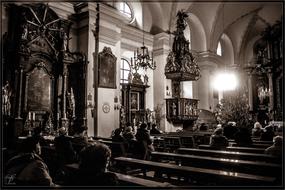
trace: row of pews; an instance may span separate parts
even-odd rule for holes
[[[121,156],[117,155],[114,159],[113,169],[118,173],[152,181],[159,184],[169,183],[175,186],[188,186],[192,185],[205,186],[235,186],[239,183],[239,186],[277,186],[281,184],[282,168],[281,160],[273,156],[263,154],[268,145],[272,145],[272,142],[264,142],[254,141],[254,144],[258,144],[267,145],[263,148],[259,147],[239,147],[231,141],[231,145],[224,150],[212,150],[210,146],[205,144],[195,145],[195,138],[192,136],[183,136],[164,136],[154,137],[153,140],[159,140],[159,143],[154,143],[157,151],[151,153],[151,160],[140,160],[121,154]],[[100,141],[112,147],[113,141],[104,139]],[[189,144],[186,146],[181,143],[181,139],[188,139]],[[143,174],[138,174],[138,172],[133,173],[128,171],[139,171]]]

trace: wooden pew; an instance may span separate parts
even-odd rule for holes
[[[149,187],[155,187],[171,188],[176,187],[170,184],[165,182],[163,183],[150,180],[132,176],[119,173],[115,172],[110,172],[115,174],[118,178],[119,182],[119,186],[130,186]],[[75,163],[71,164],[65,165],[64,170],[70,175],[74,172],[79,169],[79,165],[78,163]]]
[[[197,149],[183,148],[179,148],[177,153],[192,155],[208,156],[213,157],[217,157],[231,159],[243,160],[256,161],[260,161],[272,163],[279,163],[283,160],[280,160],[280,158],[270,155],[262,154],[247,153],[241,152],[224,151],[216,150],[209,150]]]
[[[240,160],[235,160],[220,158],[215,158],[206,156],[202,156],[188,155],[171,153],[159,152],[152,152],[151,156],[153,161],[157,161],[159,162],[163,160],[175,160],[177,164],[179,164],[184,166],[203,167],[201,168],[219,169],[224,170],[230,172],[239,172],[259,175],[266,176],[273,176],[277,177],[282,174],[281,173],[281,169],[282,169],[281,165],[277,164],[260,162]]]
[[[112,153],[112,158],[120,156],[124,156],[126,155],[126,151],[124,143],[119,142],[115,142],[102,140],[99,140],[97,141],[105,144],[111,149]]]
[[[272,145],[273,143],[273,141],[264,141],[256,140],[252,139],[253,143],[256,144],[268,144]],[[236,140],[232,139],[227,140],[231,143],[235,143],[235,141]]]
[[[171,152],[175,151],[182,146],[181,145],[180,137],[164,137],[164,141],[165,151],[169,151]]]
[[[134,187],[134,186],[151,187],[149,188],[153,187],[168,188],[174,188],[175,186],[170,184],[166,182],[159,182],[151,180],[141,178],[133,176],[123,174],[114,172],[112,172],[112,173],[116,174],[119,180],[120,186],[130,186]]]
[[[273,145],[271,144],[258,144],[254,143],[245,147],[259,148],[264,148],[265,149]],[[236,146],[240,146],[236,143],[234,142],[229,144],[231,144],[231,146],[235,147]]]
[[[263,154],[265,149],[263,148],[259,148],[243,147],[227,147],[224,149],[222,149],[228,151],[241,152],[252,153]],[[199,145],[199,149],[213,150],[217,149],[215,147],[211,147],[210,145]]]
[[[92,139],[97,140],[110,141],[112,141],[112,138],[102,137],[92,137]]]
[[[231,172],[220,170],[209,169],[193,167],[185,166],[181,166],[172,164],[156,162],[136,159],[123,157],[118,157],[114,159],[117,161],[118,165],[125,168],[127,166],[137,168],[144,170],[154,171],[169,175],[181,177],[188,181],[189,179],[192,181],[197,181],[198,184],[205,185],[234,185],[238,184],[241,186],[245,185],[247,186],[251,185],[258,186],[270,185],[274,185],[275,179],[274,177],[269,177],[247,174],[243,173]]]

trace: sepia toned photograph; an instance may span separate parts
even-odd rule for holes
[[[281,190],[285,189],[284,164],[284,26],[284,1],[255,0],[251,1],[237,0],[152,0],[57,1],[51,0],[24,1],[18,0],[1,0],[1,98],[1,185],[0,189],[173,189]]]

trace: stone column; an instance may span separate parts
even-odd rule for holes
[[[167,85],[170,92],[172,91],[171,81],[165,78],[164,71],[168,54],[169,52],[169,34],[164,33],[160,33],[156,35],[154,37],[154,59],[156,62],[156,66],[157,64],[156,70],[153,71],[153,89],[154,103],[154,107],[159,106],[157,105],[162,106],[161,114],[165,114],[166,112],[166,108],[165,104],[166,104],[165,98],[169,98],[170,97],[166,95],[166,87]],[[163,131],[170,131],[173,127],[170,123],[166,122],[165,118],[160,121],[160,129]]]
[[[253,96],[252,81],[252,75],[250,72],[248,75],[248,104],[249,102],[250,111],[254,110],[253,109]]]
[[[21,116],[22,99],[22,91],[23,75],[23,69],[24,68],[20,67],[19,80],[19,85],[18,92],[19,90],[18,99],[18,103],[17,114],[16,118],[18,119],[22,119]]]

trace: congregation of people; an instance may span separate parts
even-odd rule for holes
[[[116,174],[109,172],[109,168],[112,167],[111,161],[112,157],[111,147],[109,147],[99,140],[88,138],[86,133],[87,127],[83,126],[75,128],[73,136],[69,136],[66,128],[62,127],[58,129],[58,136],[54,137],[55,158],[52,163],[45,163],[45,159],[41,158],[41,136],[40,132],[32,136],[27,137],[22,143],[17,154],[13,157],[9,159],[5,165],[5,183],[8,185],[15,185],[20,186],[24,185],[33,186],[48,186],[52,187],[61,186],[117,186],[119,182]],[[265,149],[263,153],[281,157],[282,151],[283,137],[275,134],[272,126],[267,126],[263,128],[259,122],[255,123],[252,129],[243,127],[237,127],[235,122],[230,122],[224,125],[218,124],[210,137],[209,146],[216,150],[224,149],[230,145],[230,139],[234,141],[238,146],[245,147],[253,143],[252,138],[257,138],[262,141],[272,141],[273,145]],[[121,127],[114,130],[111,135],[111,142],[122,143],[127,153],[128,157],[144,160],[151,160],[151,152],[155,151],[153,144],[153,136],[163,134],[154,123],[150,128],[146,123],[141,123],[137,131],[129,122],[125,127]],[[77,163],[79,168],[71,174],[65,174],[65,165]],[[209,127],[205,124],[200,124],[200,131],[207,131]]]

